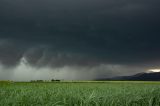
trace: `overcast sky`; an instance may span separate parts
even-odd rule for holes
[[[110,77],[122,75],[129,75],[141,72],[144,72],[151,68],[160,68],[160,0],[0,0],[0,80],[21,80],[44,79],[49,79],[53,78],[71,80],[89,80],[99,78]]]

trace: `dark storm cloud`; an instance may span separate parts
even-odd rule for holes
[[[159,8],[160,1],[158,0],[111,0],[50,0],[0,0],[0,38],[6,40],[10,39],[6,46],[4,43],[0,48],[0,59],[3,64],[14,65],[18,63],[22,57],[25,57],[30,64],[39,66],[48,65],[55,67],[57,66],[74,65],[79,65],[81,66],[86,65],[109,64],[125,64],[130,65],[150,63],[159,62],[160,56],[159,57],[160,49],[160,29],[160,14],[159,16],[160,6]],[[13,44],[9,42],[12,40]]]

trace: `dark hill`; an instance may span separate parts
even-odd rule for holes
[[[125,80],[130,81],[160,81],[160,72],[153,72],[151,73],[140,73],[130,76],[121,76],[110,78],[96,79],[99,80],[103,81],[108,80],[118,80],[127,81]]]

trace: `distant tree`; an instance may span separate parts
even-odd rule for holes
[[[45,82],[42,80],[32,80],[29,82]]]
[[[42,80],[38,80],[35,82],[45,82]]]
[[[54,82],[56,80],[52,79],[51,82]]]
[[[51,82],[59,82],[61,80],[52,79]]]
[[[35,80],[31,80],[30,82],[37,82]]]

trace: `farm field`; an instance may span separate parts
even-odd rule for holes
[[[0,106],[160,106],[160,82],[145,82],[131,81],[133,82],[125,81],[123,82],[119,81],[93,82],[87,81],[89,82],[53,82],[38,83],[20,82],[16,82],[12,83],[8,82],[1,82],[0,85]]]

